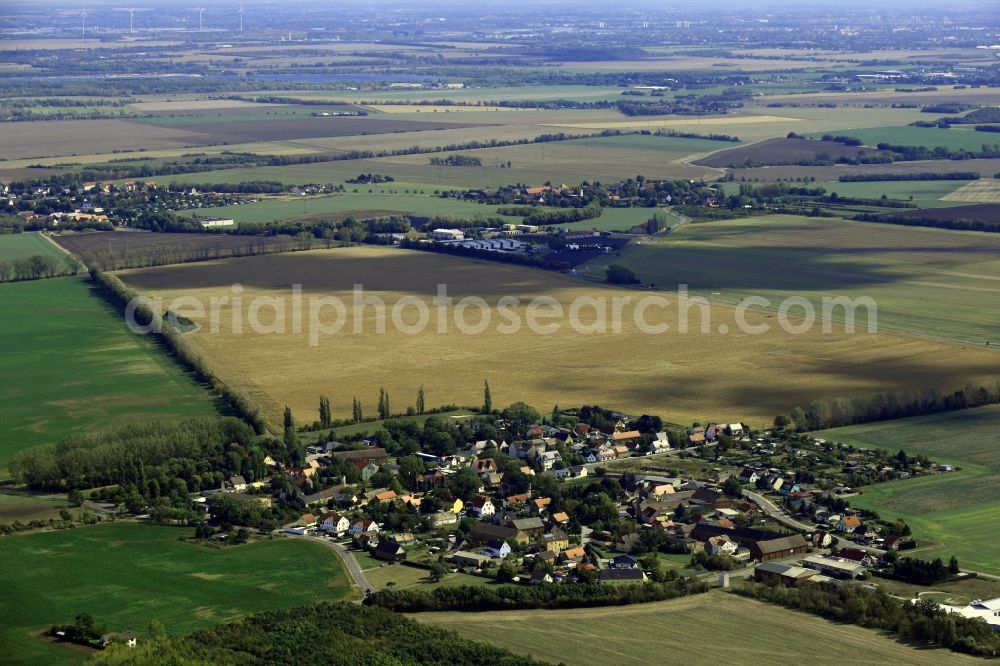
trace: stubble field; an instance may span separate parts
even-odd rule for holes
[[[813,399],[851,396],[923,386],[954,389],[970,381],[987,381],[995,355],[985,350],[924,339],[870,333],[844,334],[836,324],[825,334],[819,324],[803,335],[787,335],[770,312],[747,312],[748,324],[768,324],[771,330],[762,336],[738,332],[732,307],[718,304],[690,310],[688,332],[680,333],[680,304],[671,293],[668,307],[652,306],[643,315],[648,323],[670,325],[668,333],[642,333],[635,321],[633,306],[643,292],[583,283],[560,274],[392,248],[358,247],[121,272],[122,280],[141,292],[165,297],[193,296],[207,305],[212,297],[231,296],[233,283],[241,285],[241,333],[234,330],[232,303],[221,307],[217,332],[213,333],[207,313],[181,312],[205,326],[189,338],[222,379],[251,393],[274,420],[287,403],[302,421],[312,420],[319,394],[329,395],[336,416],[348,415],[354,394],[371,413],[379,387],[388,388],[394,411],[403,411],[424,384],[429,405],[479,403],[483,379],[490,381],[496,406],[524,399],[547,411],[554,404],[601,404],[631,413],[654,413],[679,423],[705,415],[760,424]],[[634,299],[623,307],[619,334],[609,322],[606,331],[579,332],[596,320],[593,306],[579,309],[577,330],[561,318],[557,332],[542,335],[529,329],[525,312],[528,302],[541,295],[554,298],[566,314],[576,298],[603,299],[611,323],[615,296]],[[501,296],[519,298],[520,304],[502,313],[493,307],[484,332],[466,335],[454,324],[454,307],[443,308],[448,330],[438,334],[438,310],[430,301],[443,283],[451,297],[478,296],[494,307]],[[344,327],[337,335],[317,335],[315,347],[309,343],[309,296],[333,295],[345,302]],[[285,333],[251,333],[246,310],[256,296],[285,297]],[[404,296],[417,297],[428,307],[429,327],[419,334],[406,334],[392,324],[392,307]],[[355,321],[351,288],[362,284],[366,296],[379,295],[387,304],[385,333],[376,333],[377,308],[368,306]],[[291,288],[301,284],[304,298],[302,332],[293,331]],[[398,317],[407,328],[417,323],[417,307],[413,304]],[[464,312],[464,320],[472,330],[481,322],[478,306]],[[274,323],[271,306],[260,309],[261,324]],[[504,333],[510,315],[523,324],[514,332]],[[327,308],[320,319],[331,325],[339,316]],[[710,332],[701,334],[703,321]]]
[[[942,650],[917,650],[867,629],[828,622],[820,618],[718,591],[675,600],[613,608],[513,611],[474,613],[422,613],[410,615],[413,619],[455,631],[466,638],[491,642],[513,651],[550,662],[589,666],[612,664],[643,666],[652,663],[678,663],[709,666],[721,662],[744,663],[769,663],[773,661],[795,661],[807,650],[810,654],[809,662],[818,666],[839,666],[857,663],[876,665],[905,664],[933,666],[944,664],[975,664],[976,659]]]

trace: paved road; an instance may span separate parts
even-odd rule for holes
[[[753,501],[769,516],[789,527],[798,530],[806,532],[810,532],[816,529],[815,526],[809,525],[794,519],[787,515],[784,510],[765,497],[752,491],[744,490],[743,495]]]
[[[375,590],[367,580],[362,570],[353,553],[344,546],[338,543],[325,538],[310,536],[302,536],[287,534],[291,538],[304,539],[319,543],[333,550],[340,558],[344,562],[345,566],[354,586],[360,590],[364,596],[373,593]]]

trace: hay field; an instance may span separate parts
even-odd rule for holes
[[[990,351],[942,342],[884,334],[843,334],[836,325],[825,335],[819,325],[803,335],[786,335],[770,312],[748,312],[748,323],[772,325],[769,334],[738,333],[733,308],[719,304],[691,310],[688,332],[681,332],[677,299],[671,293],[669,307],[651,307],[644,318],[652,324],[670,324],[667,333],[643,334],[635,323],[634,300],[624,306],[619,333],[609,324],[606,331],[581,332],[561,318],[554,334],[538,334],[525,325],[512,332],[505,326],[513,318],[526,325],[526,304],[539,295],[555,298],[567,314],[573,301],[582,297],[605,299],[610,322],[614,297],[639,298],[643,293],[578,282],[566,276],[512,266],[393,248],[356,247],[121,272],[122,279],[141,292],[167,298],[192,295],[207,305],[212,297],[231,296],[233,283],[241,284],[240,331],[233,325],[233,303],[223,304],[214,334],[209,316],[182,311],[204,326],[188,338],[224,381],[248,390],[275,419],[286,402],[303,420],[312,419],[318,394],[328,394],[336,415],[348,415],[355,393],[370,413],[380,386],[388,388],[394,411],[403,411],[423,383],[429,405],[479,403],[483,378],[490,380],[496,406],[524,399],[539,406],[597,403],[632,413],[654,413],[677,422],[707,417],[763,423],[813,399],[926,386],[954,389],[970,381],[986,382],[997,357]],[[428,305],[442,283],[452,297],[479,296],[494,307],[501,295],[515,297],[521,303],[501,312],[493,307],[484,333],[466,335],[454,323],[455,307],[444,307],[446,331],[438,334],[437,307],[425,332],[408,336],[391,323],[392,308],[403,296],[414,296]],[[337,296],[345,303],[344,328],[336,335],[318,335],[315,347],[309,343],[308,298],[315,295]],[[286,297],[285,334],[251,333],[247,317],[251,300],[257,296]],[[375,307],[368,307],[354,320],[351,288],[355,283],[386,301],[387,332],[377,333]],[[293,330],[291,288],[302,284],[304,321],[300,332]],[[419,314],[413,304],[399,316],[404,325],[413,326]],[[589,306],[578,313],[580,324],[593,324],[596,310]],[[481,321],[478,307],[463,314],[469,328]],[[259,315],[262,323],[274,323],[273,310],[266,306]],[[328,307],[320,318],[330,324],[338,316]],[[701,333],[703,321],[711,332]]]
[[[958,202],[991,203],[1000,203],[1000,180],[991,178],[985,178],[971,182],[956,190],[942,197],[941,201]]]
[[[688,284],[692,293],[735,304],[750,296],[763,296],[776,303],[790,296],[805,296],[818,307],[823,296],[872,297],[878,304],[878,326],[884,330],[899,330],[914,334],[935,336],[982,345],[985,340],[995,340],[1000,326],[1000,309],[986,306],[1000,299],[1000,239],[996,234],[957,231],[790,216],[763,216],[738,220],[686,225],[671,234],[646,241],[619,261],[646,280],[661,285]],[[1000,355],[985,356],[995,374],[1000,365]],[[936,216],[952,209],[946,208],[933,211]],[[922,386],[914,376],[912,387]],[[858,318],[865,322],[863,310]]]
[[[681,599],[613,608],[512,611],[473,613],[411,613],[410,618],[455,631],[465,638],[488,641],[519,653],[554,663],[565,663],[577,666],[645,666],[651,663],[672,663],[710,666],[720,663],[757,664],[800,660],[803,654],[809,654],[809,663],[819,666],[841,666],[846,664],[934,666],[977,663],[977,659],[940,649],[915,649],[867,629],[833,623],[818,617],[721,592],[712,592]]]

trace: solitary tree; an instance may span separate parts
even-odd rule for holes
[[[321,394],[319,402],[319,419],[321,427],[328,428],[332,425],[332,417],[329,399],[327,396]]]
[[[295,428],[294,419],[290,407],[286,405],[284,410],[283,423],[284,431],[283,436],[284,444],[290,453],[298,447],[298,438]]]
[[[362,407],[360,402],[356,395],[353,398],[353,420],[355,423],[359,423],[363,420],[363,416]]]
[[[378,403],[378,415],[380,419],[388,419],[390,415],[389,395],[384,387],[380,387]]]
[[[492,404],[492,400],[490,388],[488,381],[484,381],[484,398],[482,410],[483,413],[486,414],[492,413],[493,409]]]
[[[422,384],[418,390],[416,401],[416,410],[418,414],[423,414],[425,411],[425,401],[424,388]]]

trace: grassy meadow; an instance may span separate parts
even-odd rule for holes
[[[9,458],[19,450],[54,441],[72,432],[133,421],[215,415],[216,411],[212,396],[177,367],[175,363],[149,340],[130,333],[119,313],[90,291],[89,283],[82,278],[65,277],[29,282],[0,284],[0,338],[5,342],[5,352],[0,358],[0,375],[7,379],[0,392],[0,478],[6,477]]]
[[[70,508],[67,501],[60,499],[55,499],[26,495],[0,494],[0,524],[11,524],[17,521],[28,523],[35,520],[46,521],[51,518],[59,518],[61,508]],[[78,508],[71,508],[72,513],[80,512]]]
[[[953,390],[969,381],[989,381],[993,351],[889,334],[844,334],[836,324],[825,334],[818,325],[804,335],[787,335],[770,312],[748,312],[748,324],[771,326],[764,335],[738,332],[733,309],[725,303],[693,308],[686,333],[680,325],[680,305],[671,295],[669,307],[651,306],[642,317],[650,324],[671,326],[664,332],[641,332],[633,310],[641,292],[589,284],[555,273],[426,252],[367,246],[211,262],[120,272],[121,279],[141,292],[170,300],[181,295],[203,299],[229,294],[233,282],[244,286],[241,309],[235,313],[224,304],[217,333],[206,326],[188,338],[224,381],[248,391],[274,419],[286,403],[303,419],[312,419],[319,394],[329,394],[336,418],[350,415],[353,395],[358,395],[367,414],[373,412],[379,387],[386,387],[398,412],[411,403],[420,384],[425,386],[429,405],[479,403],[484,378],[490,380],[496,406],[524,399],[546,412],[554,404],[601,404],[635,414],[652,413],[682,424],[703,416],[762,424],[812,399],[927,386]],[[415,297],[428,306],[443,284],[451,297],[478,296],[494,306],[503,295],[519,299],[511,311],[521,325],[508,330],[508,311],[489,310],[489,320],[481,327],[479,307],[463,313],[468,335],[454,323],[455,305],[444,308],[446,330],[438,334],[436,313],[422,333],[407,334],[419,317],[414,304],[396,311],[402,328],[392,324],[392,310],[403,296]],[[286,317],[284,333],[251,332],[250,326],[232,327],[233,317],[247,323],[249,301],[258,296],[289,298],[292,284],[302,284],[303,320],[300,333]],[[577,299],[580,306],[575,329],[569,319],[559,319],[556,331],[528,325],[527,304],[542,295],[553,298],[566,316]],[[330,307],[316,314],[329,333],[309,325],[309,297],[334,295],[346,304],[338,334],[329,334],[337,317]],[[378,308],[368,307],[354,320],[351,287],[355,284],[386,302],[385,333],[378,333]],[[614,298],[626,298],[620,319],[613,315]],[[727,372],[705,373],[706,358]],[[260,323],[274,324],[273,312],[265,307]]]
[[[987,133],[974,131],[971,127],[954,126],[949,129],[930,128],[905,125],[899,126],[853,129],[843,132],[844,135],[860,139],[865,145],[874,146],[881,143],[903,146],[921,146],[931,149],[938,147],[946,147],[954,151],[962,149],[969,151],[980,151],[983,145],[996,145],[1000,139]],[[811,135],[818,139],[823,133]],[[935,117],[929,114],[923,114],[928,116],[927,120]],[[956,165],[956,170],[960,170],[960,162]]]
[[[51,644],[35,635],[53,624],[71,622],[78,613],[86,612],[115,630],[130,630],[144,638],[150,620],[159,620],[168,633],[182,634],[254,612],[326,600],[340,600],[352,597],[351,587],[336,556],[324,546],[305,541],[277,539],[219,548],[181,542],[180,537],[193,535],[193,529],[120,523],[0,538],[0,561],[4,562],[4,593],[0,598],[0,643],[5,664],[80,663],[89,653]]]
[[[871,297],[876,301],[879,328],[980,344],[995,337],[1000,324],[1000,309],[982,307],[985,301],[1000,295],[1000,239],[988,234],[789,216],[763,216],[737,220],[685,225],[671,234],[647,240],[616,261],[635,271],[644,282],[651,282],[664,289],[674,289],[679,284],[687,284],[691,293],[734,304],[754,295],[768,298],[773,306],[790,296],[808,297],[819,314],[823,297],[844,295],[852,298]],[[865,326],[868,313],[858,310],[858,326]],[[590,270],[595,275],[603,276],[603,268]]]
[[[894,452],[903,449],[909,454],[924,454],[937,462],[956,465],[957,471],[866,487],[863,494],[850,500],[853,505],[875,509],[888,518],[903,517],[911,526],[916,537],[933,543],[935,547],[921,553],[922,557],[939,556],[946,560],[954,553],[963,567],[1000,574],[1000,458],[997,454],[997,433],[1000,429],[1000,405],[906,419],[844,427],[815,433],[819,437],[860,446],[881,448]]]
[[[811,654],[810,662],[819,665],[862,663],[874,665],[907,664],[913,665],[974,664],[977,659],[938,649],[918,650],[894,641],[873,630],[830,622],[818,617],[717,591],[681,599],[613,608],[511,611],[472,613],[421,613],[409,615],[413,619],[458,632],[463,638],[486,640],[515,652],[549,662],[589,666],[601,666],[612,663],[624,666],[645,666],[655,661],[709,666],[722,662],[745,663],[768,663],[774,660],[798,660],[805,651]]]

